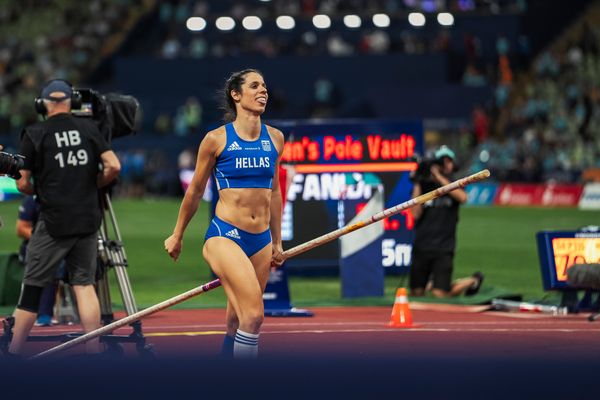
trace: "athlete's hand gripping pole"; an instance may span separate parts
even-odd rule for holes
[[[343,227],[285,251],[282,254],[284,260],[336,239],[346,234],[399,213],[418,204],[422,204],[430,200],[445,195],[454,190],[489,177],[490,173],[487,169],[455,181],[429,192],[375,214],[368,219]],[[221,286],[221,280],[217,279],[176,296],[143,310],[125,317],[110,324],[49,349],[31,357],[30,359],[38,359],[72,347],[113,331],[162,310],[182,302],[188,299]]]

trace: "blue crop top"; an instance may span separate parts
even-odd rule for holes
[[[246,141],[237,135],[232,123],[225,124],[226,132],[226,144],[224,149],[217,158],[214,170],[214,174],[218,190],[229,188],[272,188],[272,183],[275,171],[275,166],[278,154],[265,125],[261,123],[261,132],[259,138],[254,141]]]

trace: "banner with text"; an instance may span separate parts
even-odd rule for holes
[[[579,203],[583,190],[583,186],[576,184],[532,184],[510,183],[499,184],[493,204],[505,206],[538,206],[561,207],[576,207]]]
[[[287,138],[281,163],[288,172],[289,185],[282,224],[282,236],[285,248],[290,248],[342,227],[348,222],[350,216],[357,215],[373,197],[376,192],[381,193],[384,208],[389,208],[410,199],[413,186],[408,176],[416,167],[415,157],[423,152],[423,130],[421,121],[346,120],[342,121],[273,121],[273,125],[281,129]],[[382,221],[382,233],[369,244],[369,260],[388,271],[397,271],[409,268],[414,223],[410,209]],[[336,240],[318,247],[287,261],[289,269],[339,268],[341,252],[340,241]],[[348,255],[345,265],[349,266],[353,259],[361,259],[361,250]],[[373,256],[370,252],[378,248],[378,255]]]

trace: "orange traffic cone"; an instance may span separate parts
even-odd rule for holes
[[[412,317],[411,312],[409,307],[409,303],[407,293],[405,288],[398,288],[396,294],[395,301],[393,307],[391,315],[391,319],[388,325],[389,327],[400,328],[409,328],[414,326],[412,321]]]

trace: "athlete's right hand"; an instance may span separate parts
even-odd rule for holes
[[[178,238],[174,235],[169,236],[164,242],[164,245],[165,249],[171,258],[176,262],[182,250],[182,240]]]

